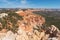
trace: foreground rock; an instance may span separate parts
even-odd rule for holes
[[[59,29],[54,26],[53,24],[50,28],[52,27],[52,29],[49,29],[50,31],[49,31],[50,33],[49,33],[48,34],[46,33],[47,32],[47,30],[46,31],[45,30],[41,30],[42,31],[34,30],[33,32],[27,32],[25,31],[19,27],[17,33],[13,33],[12,31],[2,32],[0,33],[0,40],[60,40],[60,34],[59,34]],[[53,34],[53,36],[50,35]],[[54,35],[55,33],[56,35]],[[54,29],[54,30],[51,30]],[[57,29],[57,32],[56,32]],[[52,31],[52,32],[51,31]]]
[[[16,36],[12,31],[8,31],[6,34],[6,36],[1,40],[15,40]]]

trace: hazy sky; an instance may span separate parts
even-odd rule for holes
[[[0,0],[0,8],[60,8],[60,0]]]

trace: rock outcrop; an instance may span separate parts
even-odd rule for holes
[[[45,23],[45,18],[43,17],[32,13],[30,10],[24,11],[21,10],[21,11],[16,12],[17,14],[23,17],[23,20],[18,20],[16,24],[18,25],[18,29],[15,33],[11,30],[7,30],[6,28],[1,30],[0,33],[0,40],[60,40],[60,31],[56,26],[52,25],[49,27],[48,26],[46,30],[44,26],[43,28],[43,24]],[[14,28],[10,26],[12,26],[12,23],[9,22],[8,25],[9,27]],[[2,24],[0,22],[0,27],[2,27]],[[9,24],[10,24],[10,25],[9,26]]]
[[[45,18],[44,18],[41,16],[33,14],[31,11],[27,10],[28,11],[19,11],[16,13],[23,17],[23,20],[19,22],[19,26],[22,27],[22,26],[26,28],[23,28],[27,31],[32,31],[34,26],[43,26],[41,25],[45,23]]]

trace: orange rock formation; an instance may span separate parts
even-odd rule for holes
[[[45,19],[41,16],[34,14],[29,10],[25,10],[27,11],[21,11],[15,12],[24,18],[23,19],[23,20],[19,22],[19,27],[20,27],[24,30],[30,32],[28,31],[32,31],[34,26],[38,25],[39,26],[43,26],[41,25],[45,23]]]

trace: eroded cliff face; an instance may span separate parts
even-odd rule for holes
[[[18,21],[19,23],[19,27],[20,27],[26,31],[29,31],[27,32],[31,31],[30,32],[33,31],[33,27],[40,26],[42,26],[45,22],[45,18],[44,18],[41,16],[33,14],[30,10],[26,10],[28,11],[18,11],[17,14],[23,17],[23,20],[22,21]]]
[[[45,22],[45,18],[43,17],[32,13],[32,11],[31,10],[21,11],[23,10],[16,12],[17,14],[23,17],[23,20],[18,20],[16,24],[18,24],[18,28],[16,32],[14,33],[13,31],[5,29],[2,29],[0,32],[0,40],[60,40],[60,31],[56,26],[52,25],[49,27],[48,26],[46,30],[45,27],[43,25]],[[0,24],[2,25],[1,22]],[[13,28],[13,27],[12,26],[12,28]]]

